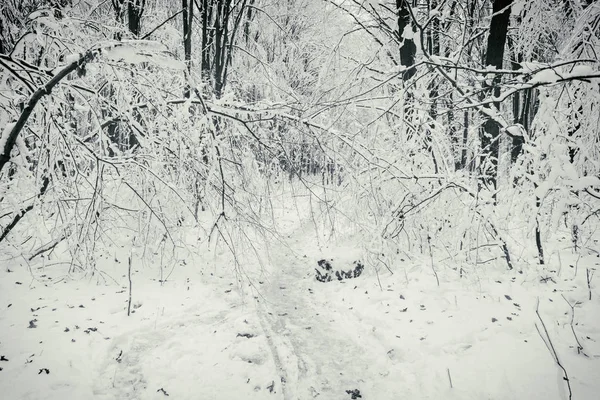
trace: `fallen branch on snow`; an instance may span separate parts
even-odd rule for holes
[[[545,324],[539,312],[539,297],[536,305],[536,314],[540,322],[544,332],[543,335],[537,323],[535,325],[538,333],[546,345],[556,363],[563,372],[563,378],[566,382],[569,393],[569,400],[572,400],[572,391],[567,371],[560,361],[557,353],[552,342]]]

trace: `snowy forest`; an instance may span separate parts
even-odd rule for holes
[[[275,400],[500,399],[597,399],[600,392],[600,138],[600,1],[580,0],[2,0],[0,9],[0,392],[5,399],[271,399]]]

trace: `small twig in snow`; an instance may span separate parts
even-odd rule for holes
[[[589,300],[592,300],[591,283],[595,271],[588,268],[586,270],[586,275],[587,283],[589,294]]]
[[[381,291],[383,291],[383,290],[380,280],[378,270],[378,268],[375,268],[375,270],[379,286]]]
[[[132,294],[132,287],[131,270],[132,260],[130,254],[129,259],[128,275],[129,283],[129,294],[128,309],[127,314],[129,317],[131,312]]]
[[[583,351],[583,347],[580,342],[574,329],[574,315],[575,313],[574,306],[579,304],[581,303],[577,302],[573,305],[567,300],[563,294],[561,294],[561,295],[565,301],[569,306],[571,309],[571,313],[570,326],[574,337],[577,343],[577,353],[585,355],[587,358],[587,353],[586,355]]]
[[[570,382],[567,371],[560,361],[557,353],[554,347],[545,324],[541,317],[539,313],[539,299],[538,297],[536,308],[536,315],[537,315],[545,334],[545,338],[536,322],[535,326],[538,333],[546,345],[556,363],[563,372],[563,378],[566,382],[568,388],[569,394],[569,400],[572,400],[572,392]]]
[[[393,275],[394,274],[390,267],[389,266],[385,261],[386,260],[381,259],[378,253],[377,261],[378,261],[382,263],[383,263],[386,268],[390,273],[391,274]]]
[[[139,194],[137,190],[132,187],[128,182],[123,182],[126,186],[130,188],[133,192],[145,205],[153,216],[155,216],[160,223],[164,227],[165,231],[172,243],[176,243],[175,242],[171,236],[170,232],[164,220],[160,218],[160,217],[156,212],[144,198]]]
[[[44,253],[52,250],[61,242],[66,239],[66,236],[63,235],[63,236],[44,245],[39,247],[28,259],[30,262],[34,258]]]

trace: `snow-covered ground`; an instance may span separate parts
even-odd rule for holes
[[[280,213],[287,244],[272,242],[262,268],[255,267],[249,257],[239,260],[252,277],[252,282],[237,279],[230,255],[207,247],[176,267],[162,285],[156,267],[133,262],[132,315],[127,317],[128,296],[127,254],[115,253],[96,266],[103,274],[74,279],[65,274],[60,264],[29,268],[18,259],[4,260],[0,274],[0,398],[9,399],[300,399],[569,399],[569,382],[573,399],[597,399],[600,388],[600,290],[594,281],[588,291],[585,268],[598,268],[600,260],[595,254],[575,260],[567,243],[561,255],[561,269],[548,265],[543,276],[536,267],[506,271],[482,265],[459,277],[456,271],[439,269],[439,287],[427,257],[407,259],[393,266],[394,275],[383,268],[376,272],[368,265],[361,278],[322,283],[313,278],[317,259],[333,259],[332,264],[346,270],[361,255],[361,237],[348,235],[335,241],[318,240],[305,213],[293,207]],[[555,353],[568,374],[568,383],[555,359]]]

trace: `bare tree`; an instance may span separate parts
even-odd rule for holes
[[[189,99],[191,91],[189,83],[189,77],[191,73],[192,61],[192,38],[193,16],[193,0],[182,0],[182,6],[183,30],[184,52],[184,56],[187,69],[188,83],[184,90],[184,97]]]
[[[414,33],[413,26],[411,22],[411,14],[409,10],[409,5],[407,0],[396,0],[396,5],[398,16],[398,30],[400,42],[400,62],[402,66],[409,67],[413,66],[415,64],[416,50],[416,46],[413,37]],[[415,68],[409,68],[403,75],[403,79],[406,80],[410,79],[416,72]]]
[[[141,22],[145,7],[146,0],[111,0],[117,22],[122,24],[126,13],[127,17],[127,27],[130,33],[136,38],[140,36],[141,30]],[[121,40],[121,33],[117,32],[115,36],[117,40]]]
[[[504,58],[504,52],[509,24],[512,0],[494,0],[492,11],[493,12],[490,24],[485,61],[486,66],[498,69],[502,69]],[[481,136],[481,144],[482,148],[480,165],[481,181],[495,191],[497,184],[499,149],[500,125],[493,118],[488,118],[484,124]],[[500,96],[500,87],[501,75],[494,75],[491,85],[486,84],[484,87],[487,93],[491,93],[494,97]],[[497,111],[500,106],[500,102],[493,102],[492,107]]]
[[[144,11],[145,4],[146,0],[128,0],[128,26],[129,30],[136,38],[140,36],[141,30],[141,21]]]

